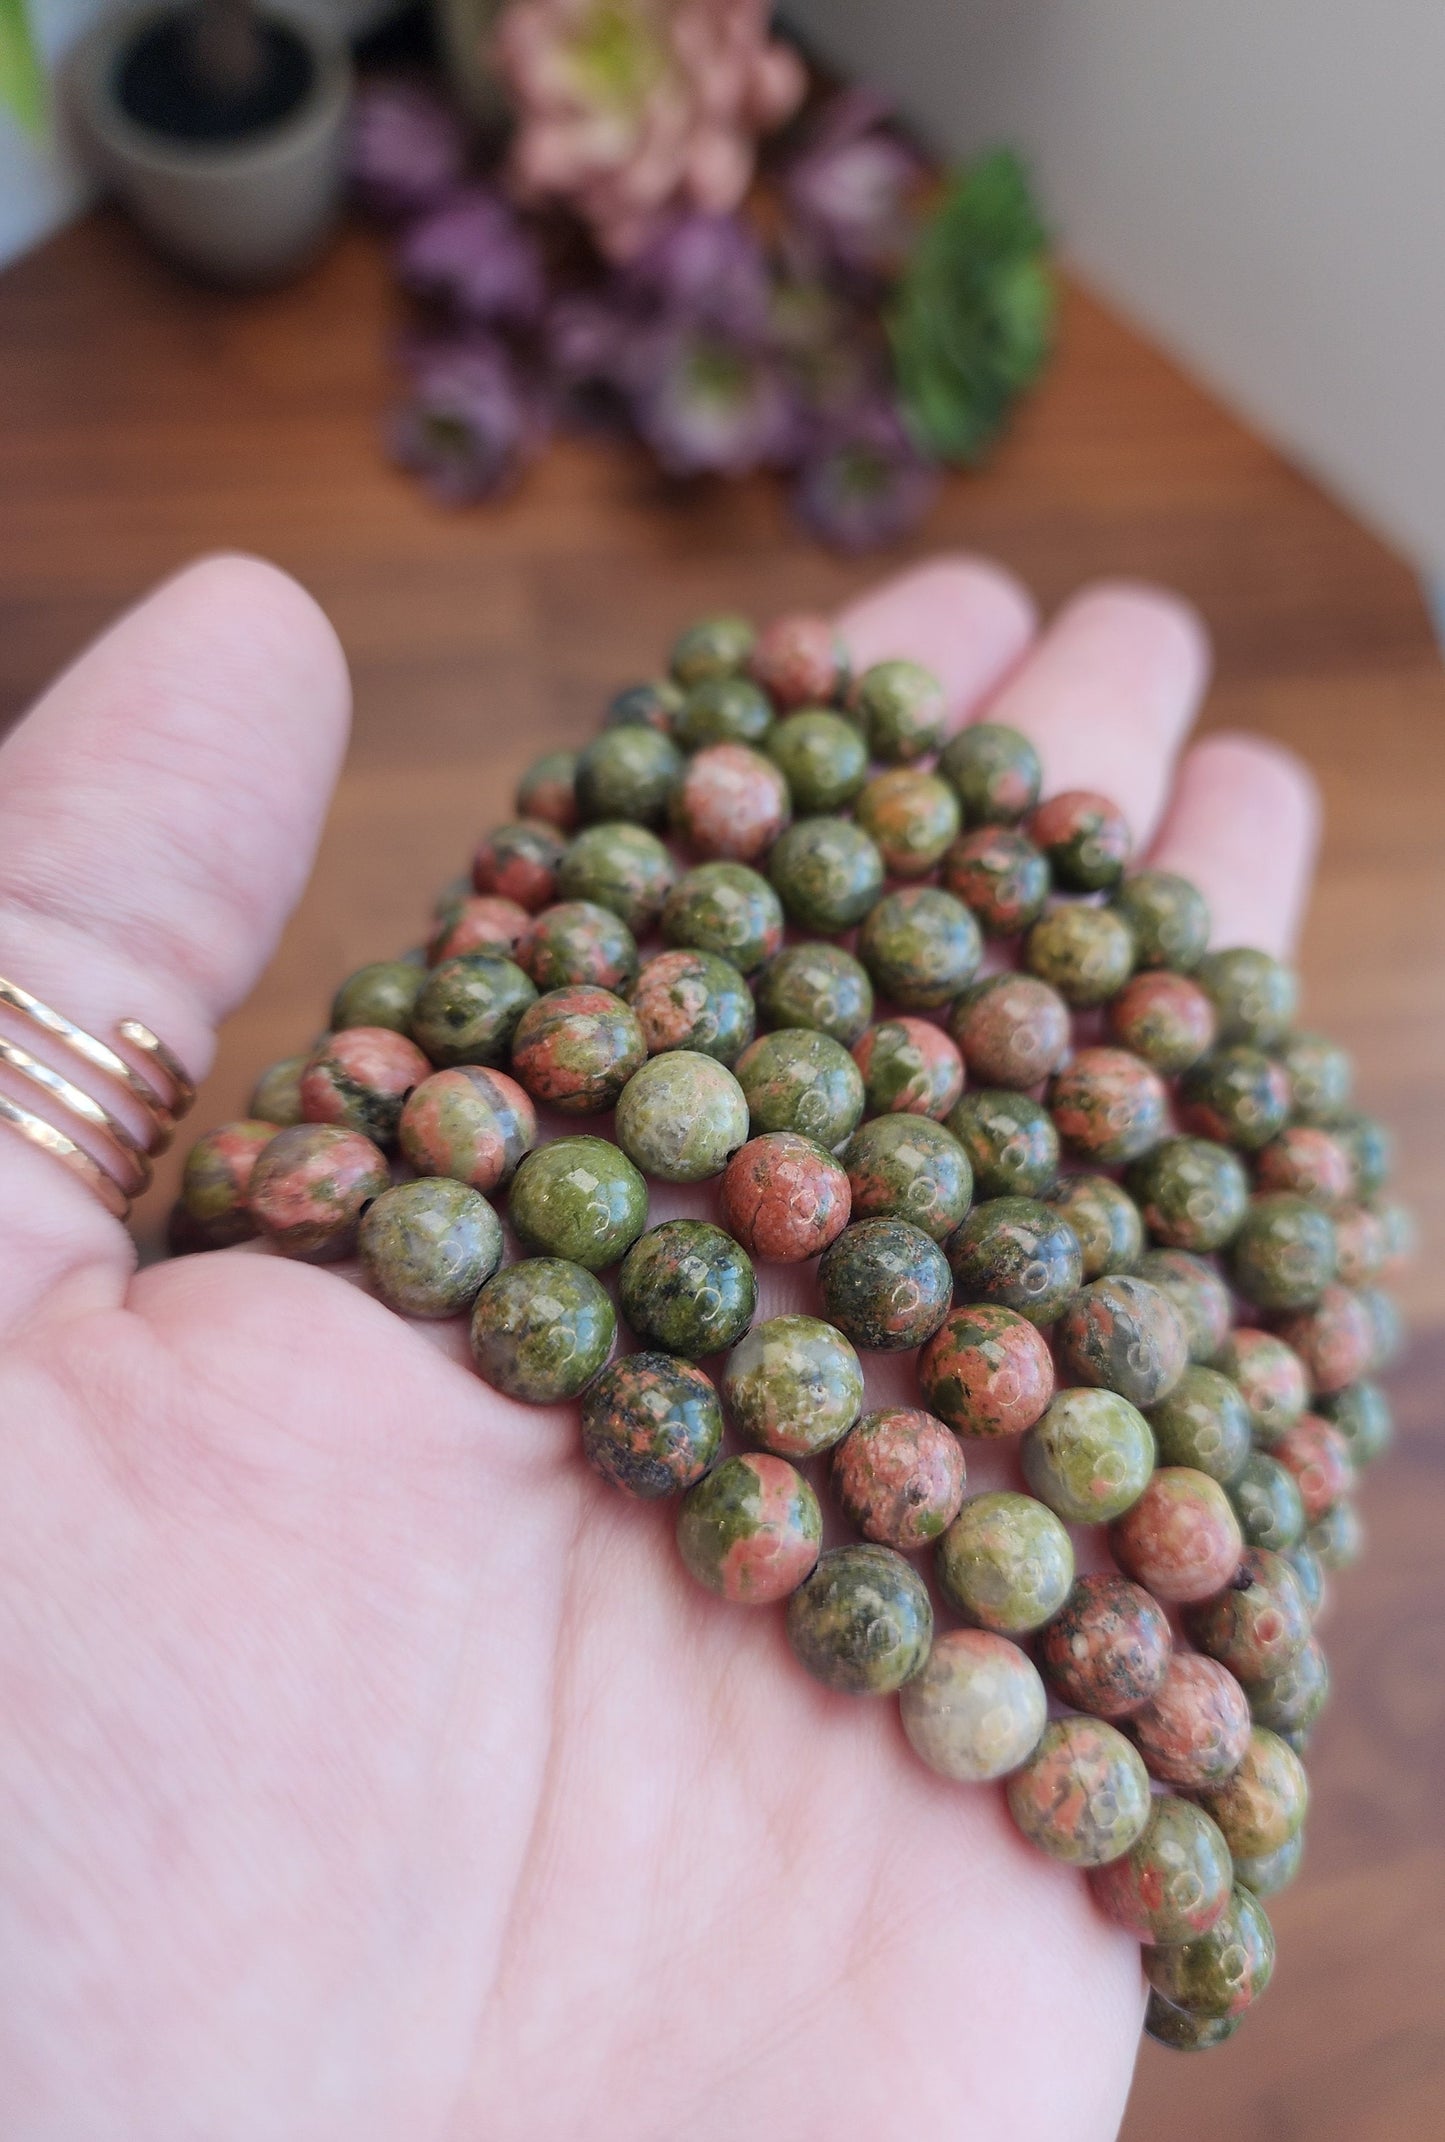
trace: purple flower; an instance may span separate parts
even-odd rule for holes
[[[794,495],[795,510],[802,524],[819,540],[838,551],[856,553],[886,545],[911,530],[926,512],[938,488],[938,470],[917,451],[894,407],[879,403],[858,408],[823,437],[802,466]]]
[[[796,407],[781,371],[770,358],[711,329],[673,322],[634,335],[625,358],[635,428],[668,474],[683,477],[706,473],[740,475],[762,465],[785,465],[796,458],[799,442]]]
[[[353,112],[350,151],[351,180],[362,202],[376,213],[401,218],[432,206],[453,188],[465,167],[466,145],[463,130],[455,114],[436,98],[406,81],[372,83],[358,92]]]
[[[629,262],[621,277],[622,287],[668,315],[678,315],[725,329],[734,339],[761,334],[766,330],[770,305],[770,278],[762,246],[754,230],[738,216],[696,214],[679,218]]]
[[[898,268],[912,236],[907,197],[923,171],[922,161],[897,135],[883,130],[888,108],[870,91],[859,89],[842,93],[827,106],[803,150],[793,160],[783,179],[784,196],[799,232],[825,260],[848,273],[884,277]]]
[[[392,414],[388,434],[397,462],[420,477],[437,498],[453,505],[489,496],[512,485],[546,439],[546,420],[540,398],[525,389],[506,350],[480,337],[424,346],[414,354],[411,395]]]
[[[557,381],[567,388],[617,384],[621,380],[628,340],[637,323],[608,296],[574,291],[561,293],[549,304],[544,323],[544,336],[549,361]]]
[[[545,300],[545,274],[539,247],[506,203],[488,187],[472,186],[459,190],[411,226],[400,239],[397,256],[400,280],[417,294],[447,301],[463,318],[478,322],[528,324],[538,319]]]

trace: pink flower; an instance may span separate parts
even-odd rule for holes
[[[896,272],[907,252],[913,233],[908,201],[924,170],[921,158],[886,126],[888,107],[868,89],[853,89],[834,97],[821,114],[801,152],[792,160],[784,177],[784,195],[800,232],[826,263],[853,274],[887,276]]]

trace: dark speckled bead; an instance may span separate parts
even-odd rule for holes
[[[957,1101],[964,1085],[964,1066],[957,1047],[940,1028],[921,1018],[901,1014],[870,1029],[856,1041],[852,1052],[864,1079],[866,1112],[871,1115],[900,1112],[924,1115],[942,1120]]]
[[[802,817],[844,809],[861,790],[867,777],[868,752],[857,725],[840,715],[815,707],[790,714],[772,730],[764,747],[787,779],[795,812]]]
[[[1212,1002],[1194,979],[1171,971],[1153,970],[1132,975],[1107,1007],[1110,1034],[1164,1076],[1177,1076],[1198,1062],[1214,1046],[1216,1018]]]
[[[1210,1140],[1183,1136],[1166,1139],[1132,1166],[1127,1183],[1153,1239],[1164,1246],[1208,1254],[1232,1240],[1249,1206],[1249,1179],[1236,1153]]]
[[[863,1078],[848,1050],[826,1033],[802,1028],[782,1028],[758,1038],[739,1058],[735,1070],[748,1104],[753,1135],[787,1130],[811,1138],[831,1150],[848,1137],[861,1119],[864,1105]]]
[[[520,821],[498,828],[481,842],[473,858],[472,877],[476,893],[493,894],[512,900],[532,912],[550,904],[557,896],[558,872],[566,846],[554,827],[539,821]]]
[[[1274,1311],[1308,1308],[1320,1298],[1336,1272],[1335,1232],[1329,1216],[1302,1198],[1289,1193],[1270,1193],[1253,1199],[1232,1242],[1229,1261],[1232,1279],[1239,1292],[1261,1308]]]
[[[1107,890],[1119,884],[1132,846],[1127,822],[1116,806],[1095,791],[1066,791],[1043,801],[1033,812],[1027,830],[1047,858],[1057,887],[1064,890],[1083,893]]]
[[[920,1229],[897,1219],[867,1219],[847,1227],[822,1257],[817,1277],[826,1315],[857,1346],[872,1350],[897,1351],[920,1346],[937,1330],[950,1306],[952,1288],[948,1264],[940,1248]]]
[[[1009,1809],[1021,1833],[1049,1857],[1083,1869],[1107,1865],[1135,1845],[1149,1821],[1151,1802],[1148,1775],[1136,1750],[1115,1728],[1097,1719],[1070,1716],[1050,1722],[1027,1762],[1009,1779],[1006,1791]]]
[[[1188,1650],[1173,1653],[1156,1694],[1129,1718],[1125,1727],[1137,1744],[1149,1770],[1162,1783],[1181,1790],[1198,1791],[1223,1782],[1240,1763],[1247,1748],[1251,1726],[1247,1701],[1235,1677],[1221,1663]]]
[[[1147,1489],[1155,1457],[1152,1433],[1139,1410],[1117,1393],[1093,1388],[1073,1388],[1060,1391],[1021,1446],[1021,1464],[1029,1488],[1068,1524],[1108,1523],[1130,1509]]]
[[[484,1196],[464,1184],[448,1178],[425,1178],[388,1188],[369,1206],[360,1223],[358,1247],[363,1270],[371,1287],[388,1306],[402,1314],[421,1318],[447,1318],[469,1309],[480,1289],[500,1265],[504,1246],[500,1221]]]
[[[531,1151],[521,1163],[511,1189],[508,1210],[513,1229],[529,1250],[598,1271],[618,1261],[642,1232],[648,1219],[646,1182],[626,1156],[607,1140],[586,1136],[569,1136],[552,1141]]]
[[[1155,1406],[1177,1386],[1188,1364],[1187,1335],[1177,1308],[1164,1292],[1132,1274],[1109,1275],[1083,1287],[1061,1314],[1054,1334],[1062,1373],[1072,1382],[1114,1390],[1140,1408]]]
[[[441,962],[426,978],[413,1010],[412,1035],[435,1067],[473,1063],[496,1065],[505,1064],[515,1029],[525,1009],[538,998],[536,989],[523,970],[508,959],[482,954],[468,954]]]
[[[818,1560],[822,1530],[821,1509],[811,1485],[785,1460],[767,1453],[749,1452],[726,1459],[684,1495],[676,1532],[681,1556],[690,1573],[704,1586],[732,1604],[763,1605],[787,1598],[808,1577]]]
[[[1218,1368],[1235,1383],[1249,1412],[1254,1441],[1266,1447],[1304,1411],[1310,1393],[1303,1365],[1294,1351],[1275,1335],[1247,1327],[1239,1327],[1232,1331],[1218,1358]]]
[[[858,1220],[885,1217],[907,1220],[939,1243],[947,1239],[968,1211],[972,1194],[972,1173],[966,1153],[948,1131],[930,1118],[903,1113],[874,1118],[854,1132],[840,1156],[847,1173],[852,1195],[852,1217]]]
[[[513,1034],[511,1062],[514,1075],[536,1102],[569,1114],[594,1114],[611,1109],[634,1072],[648,1059],[645,1042],[638,1020],[623,1000],[604,989],[581,985],[550,991],[525,1010]]]
[[[728,1165],[721,1187],[721,1218],[755,1258],[770,1262],[801,1262],[818,1254],[845,1228],[850,1212],[850,1187],[845,1170],[826,1149],[795,1133],[775,1133],[749,1140]]]
[[[1195,969],[1207,948],[1210,926],[1209,908],[1201,893],[1186,879],[1168,871],[1145,869],[1126,879],[1113,895],[1113,904],[1133,929],[1137,951],[1137,965],[1142,969],[1172,969],[1187,973]]]
[[[698,620],[681,634],[672,647],[669,664],[672,677],[685,688],[711,677],[730,677],[740,674],[750,661],[756,642],[756,631],[747,619],[734,613],[721,613]]]
[[[1206,1366],[1189,1364],[1171,1393],[1147,1411],[1162,1465],[1191,1467],[1226,1485],[1239,1475],[1252,1449],[1251,1418],[1239,1391],[1226,1375]]]
[[[354,971],[340,987],[331,1007],[330,1024],[332,1028],[379,1027],[409,1034],[412,1009],[426,977],[425,969],[404,960],[387,960],[370,963]]]
[[[1192,1803],[1166,1794],[1153,1800],[1149,1824],[1138,1841],[1122,1858],[1088,1875],[1093,1896],[1105,1915],[1147,1942],[1158,1944],[1189,1941],[1208,1932],[1221,1918],[1231,1899],[1232,1873],[1229,1847],[1216,1822]]]
[[[1137,1262],[1136,1275],[1168,1294],[1184,1320],[1190,1360],[1211,1364],[1228,1338],[1233,1307],[1228,1290],[1210,1263],[1189,1251],[1171,1249],[1149,1251]]]
[[[1073,1151],[1096,1163],[1113,1166],[1135,1161],[1158,1143],[1167,1125],[1168,1092],[1154,1070],[1128,1050],[1108,1047],[1083,1047],[1053,1079],[1048,1096],[1050,1112],[1059,1133]]]
[[[773,708],[766,694],[748,679],[734,676],[704,678],[688,689],[674,721],[674,735],[688,751],[726,742],[763,745],[773,725]]]
[[[748,1104],[734,1074],[712,1057],[676,1049],[648,1059],[629,1080],[617,1104],[615,1131],[617,1142],[635,1165],[657,1181],[698,1182],[720,1175],[748,1137]]]
[[[695,1360],[735,1344],[750,1326],[756,1307],[757,1287],[752,1265],[742,1247],[717,1227],[697,1220],[675,1219],[650,1230],[635,1243],[620,1267],[618,1299],[623,1315],[641,1344]]]
[[[754,863],[765,854],[792,816],[791,801],[785,778],[772,761],[747,745],[730,742],[708,746],[694,755],[676,783],[670,805],[670,822],[675,831],[699,857]]]
[[[682,1048],[711,1056],[730,1066],[753,1037],[756,1022],[752,996],[742,976],[733,963],[712,952],[684,949],[663,952],[647,961],[628,995],[651,1054]]]
[[[613,696],[604,713],[603,724],[605,728],[641,724],[665,734],[670,733],[674,719],[683,699],[682,687],[669,678],[641,682],[624,688]]]
[[[1085,1281],[1132,1269],[1143,1251],[1144,1231],[1138,1208],[1128,1193],[1106,1175],[1080,1174],[1063,1177],[1049,1195],[1048,1204],[1069,1226],[1078,1240],[1082,1261],[1082,1276]]]
[[[288,1127],[302,1121],[300,1090],[300,1077],[307,1061],[306,1056],[294,1056],[279,1060],[264,1071],[252,1092],[248,1106],[248,1118],[269,1123],[274,1127]]]
[[[1199,1649],[1226,1667],[1240,1682],[1251,1683],[1279,1673],[1292,1662],[1310,1639],[1310,1614],[1294,1572],[1281,1555],[1268,1549],[1246,1548],[1229,1583],[1217,1594],[1184,1610],[1186,1630]]]
[[[1353,1066],[1349,1053],[1325,1037],[1309,1033],[1290,1034],[1275,1050],[1288,1079],[1292,1117],[1299,1122],[1329,1126],[1348,1111],[1353,1088]]]
[[[536,1114],[529,1097],[513,1080],[499,1072],[468,1065],[437,1072],[416,1087],[405,1103],[398,1130],[402,1154],[419,1175],[454,1178],[485,1194],[506,1185],[537,1136]]]
[[[872,907],[859,933],[858,952],[880,994],[908,1011],[936,1009],[948,1004],[972,979],[983,953],[978,927],[969,910],[951,894],[932,887],[913,887],[887,895]]]
[[[1302,1829],[1273,1853],[1256,1856],[1236,1856],[1234,1861],[1236,1882],[1260,1897],[1270,1897],[1287,1887],[1298,1876],[1304,1855],[1304,1834]]]
[[[1040,792],[1042,768],[1033,743],[1018,731],[999,723],[977,722],[959,731],[943,746],[937,767],[958,793],[965,825],[1016,824],[1032,810]]]
[[[1165,1613],[1143,1588],[1122,1577],[1101,1571],[1077,1577],[1062,1607],[1041,1634],[1038,1661],[1054,1693],[1073,1708],[1109,1719],[1120,1719],[1140,1710],[1155,1697],[1164,1681],[1172,1652],[1171,1630]]]
[[[1054,1393],[1054,1367],[1047,1343],[1032,1323],[1005,1307],[981,1304],[952,1310],[918,1356],[919,1385],[928,1406],[961,1435],[989,1438],[1024,1434],[1041,1417]]]
[[[1156,1470],[1128,1509],[1110,1526],[1109,1545],[1119,1566],[1163,1602],[1189,1604],[1209,1597],[1228,1583],[1238,1566],[1244,1545],[1238,1519],[1224,1489],[1210,1477],[1190,1467],[1164,1466]]]
[[[540,991],[547,992],[583,984],[625,995],[638,970],[637,944],[626,924],[610,910],[591,901],[577,900],[554,904],[534,918],[516,945],[515,959]]]
[[[917,768],[896,766],[869,780],[854,803],[856,821],[877,845],[889,877],[910,880],[930,875],[958,833],[960,820],[957,799],[946,782]]]
[[[896,1691],[918,1674],[928,1656],[934,1618],[924,1583],[903,1557],[887,1547],[872,1544],[835,1548],[823,1554],[812,1574],[788,1601],[787,1634],[795,1654],[810,1674],[830,1689],[841,1693],[875,1695]]]
[[[1393,1421],[1389,1402],[1379,1385],[1369,1380],[1361,1380],[1324,1396],[1319,1402],[1319,1411],[1336,1429],[1343,1438],[1355,1466],[1364,1466],[1379,1456],[1390,1446],[1393,1435]]]
[[[354,1130],[331,1124],[304,1123],[280,1130],[267,1142],[251,1170],[247,1205],[260,1233],[285,1255],[312,1261],[333,1261],[352,1253],[363,1210],[389,1185],[385,1157],[371,1141]]]
[[[1133,968],[1134,940],[1126,922],[1112,910],[1079,903],[1063,903],[1047,911],[1029,931],[1024,941],[1023,964],[1029,971],[1056,991],[1068,1005],[1081,1009],[1102,1005],[1122,988]]]
[[[1076,1239],[1067,1225],[1050,1207],[1031,1199],[1008,1197],[984,1201],[975,1207],[947,1243],[947,1253],[960,1294],[966,1300],[988,1302],[1014,1310],[1038,1325],[1049,1324],[1059,1315],[1082,1281],[1082,1261]]]
[[[1289,1083],[1281,1067],[1257,1048],[1237,1044],[1213,1051],[1186,1070],[1180,1082],[1177,1111],[1183,1129],[1247,1151],[1259,1150],[1283,1128],[1289,1109]]]
[[[304,1121],[337,1124],[358,1131],[384,1149],[394,1144],[403,1106],[408,1095],[430,1074],[430,1063],[412,1041],[388,1028],[359,1027],[329,1034],[308,1060],[300,1078],[299,1089]]]
[[[557,873],[557,893],[563,901],[589,901],[617,915],[638,939],[655,925],[678,873],[669,852],[656,835],[642,827],[622,822],[607,822],[588,827],[569,843]]]
[[[615,1312],[608,1295],[591,1273],[568,1261],[542,1257],[505,1266],[482,1288],[473,1310],[469,1337],[474,1360],[482,1378],[509,1397],[532,1404],[552,1404],[576,1397],[600,1370],[611,1352],[616,1330]]]
[[[850,668],[849,653],[828,618],[801,612],[780,616],[759,633],[748,660],[749,673],[781,707],[830,704],[847,686]]]
[[[1208,1933],[1188,1942],[1145,1948],[1143,1960],[1146,1976],[1154,1991],[1176,2008],[1194,2016],[1212,2020],[1242,2015],[1268,1987],[1274,1966],[1275,1944],[1270,1923],[1262,1905],[1247,1888],[1236,1886],[1224,1914]]]
[[[1239,2030],[1244,2020],[1243,2014],[1218,2019],[1193,2016],[1175,2008],[1151,1990],[1146,2009],[1144,2031],[1152,2041],[1171,2050],[1188,2052],[1210,2049],[1226,2041]]]
[[[833,1453],[832,1482],[847,1520],[870,1541],[910,1552],[937,1538],[956,1517],[965,1487],[965,1460],[957,1439],[940,1420],[919,1408],[890,1407],[864,1415]]]
[[[1058,993],[1034,976],[1009,971],[974,982],[957,999],[949,1012],[948,1029],[963,1054],[970,1076],[984,1085],[1022,1089],[1033,1087],[1058,1068],[1068,1053],[1072,1031],[1068,1007]]]
[[[1286,1552],[1303,1540],[1306,1521],[1298,1487],[1291,1473],[1272,1456],[1256,1451],[1227,1488],[1246,1544]]]
[[[941,1632],[935,1639],[922,1672],[907,1687],[900,1706],[904,1730],[917,1755],[934,1771],[959,1783],[983,1783],[1008,1775],[1026,1761],[1037,1746],[1046,1723],[1046,1695],[1035,1667],[1016,1643],[988,1630],[960,1629]]]
[[[1244,1686],[1253,1722],[1281,1734],[1309,1732],[1324,1709],[1331,1688],[1327,1657],[1317,1640],[1309,1636],[1278,1670],[1244,1680]]]
[[[542,754],[526,769],[518,785],[515,801],[518,817],[548,823],[564,834],[571,834],[578,822],[575,778],[578,754],[567,749]]]
[[[777,1455],[793,1458],[812,1457],[840,1442],[860,1416],[864,1390],[862,1369],[853,1347],[840,1332],[816,1317],[782,1315],[755,1325],[731,1352],[721,1382],[729,1411],[746,1440]]]
[[[1275,1851],[1299,1830],[1308,1807],[1308,1787],[1303,1764],[1281,1737],[1264,1728],[1254,1727],[1242,1762],[1224,1784],[1204,1794],[1204,1804],[1232,1850],[1246,1857]]]
[[[1241,1043],[1267,1048],[1281,1041],[1289,1030],[1298,1002],[1298,985],[1294,974],[1270,954],[1247,948],[1231,948],[1207,954],[1198,967],[1198,978],[1211,997],[1217,1010],[1220,1044]]]
[[[1059,1170],[1059,1137],[1047,1111],[1027,1095],[1007,1089],[978,1089],[965,1093],[950,1112],[945,1125],[966,1152],[972,1167],[977,1194],[984,1199],[1012,1196],[1040,1198],[1052,1191]]]
[[[654,827],[661,826],[683,767],[683,756],[671,739],[650,726],[629,724],[606,729],[581,752],[576,771],[575,792],[582,822],[625,821]]]
[[[257,1230],[246,1203],[251,1176],[258,1158],[277,1133],[276,1123],[247,1119],[220,1125],[197,1140],[186,1158],[180,1204],[198,1239],[208,1247],[223,1247],[252,1237]]]
[[[967,1622],[1003,1634],[1022,1635],[1042,1627],[1063,1606],[1074,1577],[1074,1554],[1069,1534],[1055,1513],[1033,1496],[1007,1490],[976,1495],[965,1501],[938,1543],[934,1557],[935,1578],[946,1600]]]
[[[768,874],[790,918],[798,927],[835,936],[858,924],[873,906],[884,886],[884,864],[876,845],[862,829],[839,817],[819,816],[804,818],[781,835],[769,857]]]
[[[705,862],[684,873],[668,894],[662,910],[661,927],[664,942],[670,946],[710,952],[731,961],[744,975],[752,972],[781,948],[784,916],[776,894],[767,881],[747,865],[726,861]]]
[[[757,977],[754,990],[759,1018],[765,1029],[802,1028],[820,1031],[849,1048],[860,1040],[873,1013],[873,988],[866,971],[854,956],[834,944],[811,942],[790,946],[777,953]]]
[[[849,703],[875,758],[889,764],[904,763],[937,751],[943,741],[946,710],[941,684],[933,673],[910,660],[892,659],[875,664],[858,678]]]
[[[640,1499],[656,1499],[691,1487],[703,1476],[720,1449],[723,1429],[721,1404],[712,1382],[699,1368],[661,1352],[643,1351],[623,1356],[602,1371],[588,1389],[582,1404],[582,1448],[588,1463],[615,1486]]]
[[[969,905],[985,935],[995,938],[1013,937],[1032,925],[1041,914],[1051,889],[1049,865],[1031,840],[1013,827],[981,825],[960,835],[943,858],[943,883],[949,891]]]

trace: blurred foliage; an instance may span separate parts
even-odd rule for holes
[[[46,98],[43,72],[26,10],[26,0],[0,0],[0,106],[10,111],[28,131],[38,132],[43,118]]]

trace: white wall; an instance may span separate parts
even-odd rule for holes
[[[939,147],[959,154],[1006,138],[1027,149],[1066,249],[1081,271],[1434,573],[1445,577],[1445,9],[1440,0],[787,0],[786,14],[818,50],[887,87]]]

